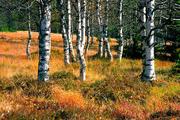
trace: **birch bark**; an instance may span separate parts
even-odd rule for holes
[[[77,53],[79,58],[80,66],[80,78],[82,81],[86,80],[86,63],[84,55],[84,50],[86,38],[85,34],[86,18],[86,0],[83,0],[82,4],[81,6],[81,1],[79,0],[77,0],[78,4],[78,33],[77,48]]]
[[[118,53],[118,57],[120,61],[122,60],[123,50],[124,45],[123,32],[123,0],[119,0],[119,44]]]
[[[100,36],[99,41],[98,54],[100,57],[103,57],[103,40],[104,36],[103,27],[102,17],[100,13],[101,9],[100,0],[97,0],[96,3],[96,8],[98,21],[99,29],[101,35]]]
[[[110,61],[113,61],[113,57],[111,52],[110,45],[108,37],[108,22],[109,18],[108,20],[109,5],[109,0],[106,0],[105,9],[105,14],[104,29],[104,42],[105,44],[104,55],[106,58],[106,53],[110,59]]]
[[[51,34],[50,36],[51,30],[51,4],[49,0],[43,0],[40,2],[42,13],[41,11],[42,15],[40,22],[40,32],[39,49],[39,57],[38,74],[38,80],[41,81],[45,81],[49,80],[49,62],[50,58],[51,44]]]
[[[71,33],[72,29],[72,24],[71,9],[71,0],[68,0],[67,3],[67,7],[68,19],[68,23],[67,30],[68,28],[67,33],[67,38],[69,43],[69,47],[70,57],[72,61],[76,61],[75,55],[73,47],[72,38],[72,31]]]
[[[144,42],[145,46],[145,52],[143,68],[144,68],[143,71],[142,76],[142,80],[148,81],[152,81],[156,79],[155,73],[154,58],[154,43],[155,45],[154,38],[154,32],[153,28],[155,27],[154,24],[154,10],[153,12],[155,5],[155,0],[146,0],[146,13],[147,11],[146,16],[147,16],[146,25],[147,38]]]
[[[62,30],[63,41],[64,47],[64,63],[65,65],[70,64],[70,55],[69,46],[68,37],[66,29],[66,24],[65,13],[65,9],[64,5],[65,7],[64,0],[57,0],[59,10],[60,14],[60,18]]]

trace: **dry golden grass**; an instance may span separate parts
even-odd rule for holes
[[[37,77],[38,61],[38,33],[33,32],[33,38],[31,50],[33,59],[27,60],[25,52],[27,36],[27,32],[20,31],[13,33],[0,33],[0,112],[4,115],[3,117],[7,118],[5,112],[8,116],[15,117],[7,112],[17,113],[17,118],[21,113],[25,116],[31,116],[31,118],[47,119],[47,116],[58,117],[53,115],[59,112],[64,115],[67,111],[76,115],[69,118],[70,119],[74,118],[81,119],[114,119],[122,117],[140,119],[144,119],[155,112],[168,110],[170,106],[175,111],[180,111],[180,108],[178,100],[180,92],[180,83],[172,81],[177,78],[170,76],[171,67],[175,64],[173,62],[157,60],[155,61],[157,77],[157,82],[152,85],[148,85],[139,81],[139,76],[141,72],[141,60],[138,59],[134,60],[124,58],[121,63],[117,60],[115,60],[111,63],[106,60],[98,59],[92,60],[92,56],[96,54],[97,42],[95,43],[94,48],[89,51],[87,58],[87,81],[85,82],[78,81],[79,71],[79,63],[74,63],[71,65],[65,66],[63,60],[62,36],[58,34],[52,34],[52,52],[50,64],[50,74],[52,75],[57,72],[64,72],[70,73],[77,78],[72,80],[67,77],[65,80],[59,79],[38,87],[38,83],[30,81],[29,79],[36,81]],[[19,75],[23,78],[18,77],[15,81],[14,77]],[[111,45],[117,44],[113,39]],[[76,36],[73,36],[73,42],[75,43]],[[46,94],[50,94],[50,97],[46,98]],[[115,56],[115,51],[112,52]],[[142,116],[147,113],[147,116]],[[0,115],[1,120],[1,114]]]
[[[3,96],[3,101],[0,101],[0,113],[5,112],[6,114],[6,112],[10,113],[11,112],[15,112],[25,110],[27,113],[30,109],[29,105],[30,106],[32,105],[28,104],[25,96],[22,96],[21,92],[19,91],[17,91],[12,94],[14,95],[9,95],[7,94]]]
[[[70,91],[65,91],[60,88],[57,86],[52,86],[52,95],[55,100],[59,103],[59,106],[65,109],[69,109],[76,110],[78,109],[83,110],[85,108],[86,104],[86,102],[81,94],[78,92],[72,91],[74,92]]]
[[[157,87],[153,87],[151,90],[151,92],[146,101],[147,105],[146,106],[148,110],[152,112],[155,111],[163,111],[169,109],[169,107],[173,106],[173,105],[175,106],[171,108],[175,108],[175,110],[180,110],[180,107],[177,107],[180,105],[177,105],[177,106],[171,103],[170,101],[166,100],[162,100],[163,96],[167,96],[165,95],[172,96],[178,94],[180,94],[180,84],[174,83],[167,83],[169,84],[165,85],[166,86],[161,88]]]

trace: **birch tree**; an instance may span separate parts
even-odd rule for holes
[[[119,0],[119,39],[118,43],[119,41],[118,52],[118,57],[120,61],[122,60],[123,50],[124,45],[123,30],[123,0]]]
[[[49,62],[50,58],[51,44],[51,34],[50,36],[51,30],[51,5],[50,0],[41,0],[40,3],[41,9],[41,13],[40,28],[40,32],[39,49],[39,57],[38,74],[38,80],[41,81],[45,81],[49,80]]]
[[[80,79],[84,81],[85,79],[86,81],[86,63],[84,55],[84,50],[86,37],[85,34],[86,30],[85,32],[86,26],[86,0],[83,0],[82,4],[81,1],[82,0],[77,0],[78,8],[78,33],[77,48],[77,53],[79,58],[80,66]]]
[[[86,31],[87,37],[87,43],[85,49],[85,55],[87,55],[90,45],[91,35],[90,21],[90,14],[88,9],[87,16],[87,33]]]
[[[146,19],[147,17],[146,22],[146,28],[147,36],[145,40],[144,38],[144,52],[145,52],[143,57],[144,61],[143,65],[142,80],[151,81],[155,80],[156,79],[155,74],[154,57],[154,44],[155,46],[154,39],[154,31],[153,29],[155,28],[154,23],[154,14],[155,0],[146,0]]]
[[[67,9],[68,19],[66,20],[68,20],[67,24],[68,22],[67,27],[67,38],[69,43],[69,47],[70,57],[72,60],[72,61],[76,61],[75,56],[75,55],[72,42],[72,31],[71,33],[72,29],[72,26],[71,28],[72,24],[71,9],[71,0],[67,0]]]
[[[30,2],[28,5],[28,10],[27,8],[28,14],[28,37],[26,50],[26,54],[29,59],[31,56],[31,54],[30,50],[32,38],[31,27],[31,11]]]
[[[110,45],[108,37],[108,19],[109,5],[109,0],[106,0],[105,3],[105,16],[104,27],[104,31],[103,29],[104,33],[104,45],[105,43],[104,50],[104,55],[106,58],[106,53],[112,62],[113,61],[113,57],[111,52]]]
[[[64,49],[64,63],[65,65],[70,64],[70,53],[69,44],[68,37],[66,29],[66,25],[65,12],[65,7],[64,0],[57,0],[58,8],[60,13],[60,17],[62,32],[63,39]]]
[[[102,17],[100,13],[101,9],[100,0],[97,0],[96,3],[97,16],[99,28],[100,33],[99,44],[98,51],[98,55],[101,57],[103,57],[103,39],[104,35],[103,30],[103,24]]]

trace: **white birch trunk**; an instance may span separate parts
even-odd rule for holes
[[[154,10],[153,12],[155,5],[155,0],[150,0],[152,1],[146,0],[146,9],[147,15],[146,26],[147,38],[145,42],[145,61],[143,62],[146,62],[142,65],[144,65],[143,69],[144,68],[142,75],[142,80],[148,81],[152,81],[156,79],[155,74],[154,57],[154,30],[151,30],[155,27],[154,24]]]
[[[105,15],[104,30],[104,36],[105,50],[104,48],[105,52],[104,50],[104,55],[106,58],[106,53],[110,59],[110,61],[113,61],[113,57],[111,52],[110,45],[108,37],[108,18],[109,4],[109,0],[106,0],[105,11]]]
[[[119,44],[118,53],[118,57],[120,61],[122,60],[123,50],[124,45],[123,32],[123,0],[119,0]]]
[[[66,29],[66,24],[65,13],[65,9],[64,5],[65,7],[64,0],[57,0],[58,5],[60,14],[61,25],[62,29],[63,42],[64,46],[64,64],[67,65],[65,64],[70,64],[70,55],[69,46],[68,37]]]
[[[26,54],[29,60],[31,58],[31,54],[30,50],[32,38],[31,27],[31,12],[29,7],[28,10],[28,38],[26,50]]]
[[[45,81],[49,80],[49,62],[50,58],[51,44],[51,35],[50,37],[51,29],[51,4],[49,0],[44,0],[39,4],[41,4],[42,16],[40,22],[40,32],[39,49],[39,57],[38,74],[38,80],[41,81]]]
[[[82,27],[82,47],[83,51],[84,51],[86,39],[86,0],[83,0],[82,3],[82,25],[81,23]]]
[[[67,3],[67,7],[68,19],[68,23],[67,30],[68,28],[67,33],[67,35],[69,44],[69,48],[70,56],[72,60],[72,61],[76,61],[75,57],[74,48],[73,50],[72,36],[72,31],[71,33],[72,27],[72,23],[71,10],[71,0],[68,0]]]
[[[78,33],[77,48],[77,53],[79,58],[80,64],[80,79],[84,81],[85,79],[86,81],[86,62],[84,56],[84,49],[86,37],[85,34],[86,16],[86,2],[87,1],[83,0],[82,5],[82,10],[81,7],[81,2],[82,1],[78,0]]]
[[[101,9],[100,0],[97,0],[96,6],[97,5],[96,7],[97,11],[97,16],[98,20],[99,30],[101,35],[99,39],[99,43],[98,54],[100,57],[103,57],[103,40],[104,36],[103,29],[102,16],[100,14]]]

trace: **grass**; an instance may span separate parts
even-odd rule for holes
[[[159,119],[178,119],[180,116],[180,103],[179,99],[180,93],[180,86],[177,72],[172,71],[172,67],[176,64],[168,61],[155,60],[157,79],[153,84],[140,81],[141,65],[141,60],[137,59],[133,60],[124,58],[121,63],[116,59],[112,63],[107,60],[94,58],[93,57],[97,48],[97,42],[89,52],[87,59],[87,81],[83,82],[79,80],[79,63],[73,63],[72,65],[64,66],[62,44],[61,36],[56,34],[52,34],[53,45],[50,66],[50,81],[46,83],[40,82],[37,81],[38,56],[37,39],[38,33],[33,33],[32,59],[28,60],[25,55],[26,39],[26,32],[18,32],[15,34],[21,34],[22,38],[13,35],[15,33],[0,33],[0,113],[0,119],[55,119],[80,119],[78,120],[88,119],[92,120],[97,119],[107,120],[114,119]],[[116,43],[110,43],[113,45]]]

